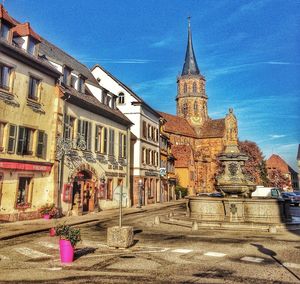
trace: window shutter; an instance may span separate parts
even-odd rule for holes
[[[9,131],[8,148],[8,153],[14,153],[15,151],[16,134],[17,127],[14,125],[10,125]]]
[[[127,144],[126,135],[123,135],[123,157],[126,158],[127,156]]]
[[[99,127],[97,124],[95,127],[95,150],[94,148],[95,152],[98,152],[99,147],[98,146],[100,141],[99,140]]]
[[[44,133],[43,142],[43,151],[42,156],[45,160],[47,156],[47,147],[48,137],[47,133]]]
[[[42,157],[43,155],[44,139],[44,131],[38,131],[37,143],[36,156],[38,157]]]
[[[21,154],[21,155],[23,154],[25,138],[25,128],[21,127],[19,127],[18,141],[17,148],[17,154]]]
[[[119,133],[119,157],[121,158],[123,156],[122,153],[122,148],[123,150],[122,144],[122,140],[123,136],[122,133]]]
[[[87,122],[87,150],[91,150],[91,122]]]
[[[103,130],[103,153],[106,154],[107,154],[107,128],[104,127]]]

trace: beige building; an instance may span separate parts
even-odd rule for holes
[[[100,210],[115,208],[119,206],[121,189],[123,192],[122,202],[124,206],[131,206],[131,201],[129,192],[130,188],[129,170],[130,158],[130,127],[132,123],[116,108],[116,95],[100,86],[88,68],[66,53],[48,41],[42,39],[40,54],[62,74],[59,85],[60,95],[58,124],[57,159],[59,163],[58,186],[58,204],[64,213],[73,214],[82,214]]]
[[[55,83],[61,74],[47,62],[41,59],[38,55],[41,39],[32,29],[28,23],[20,24],[10,17],[6,10],[0,4],[0,129],[0,220],[12,221],[39,217],[37,209],[46,203],[53,203],[55,199],[56,185],[54,181],[56,177],[55,150],[55,140],[58,100],[58,90]]]

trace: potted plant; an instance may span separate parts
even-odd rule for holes
[[[60,244],[60,254],[61,262],[64,263],[69,263],[73,261],[74,257],[74,249],[77,243],[81,241],[81,238],[80,229],[76,228],[72,228],[71,226],[64,224],[61,225],[58,225],[55,229],[56,233],[57,234],[55,235],[60,237],[59,246]]]
[[[56,216],[57,216],[58,212],[58,210],[55,206],[55,204],[48,204],[48,203],[44,205],[39,209],[39,213],[43,216],[44,219],[50,219]]]

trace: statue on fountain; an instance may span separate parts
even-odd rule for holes
[[[226,146],[224,152],[217,157],[222,164],[223,168],[223,172],[217,176],[216,181],[217,179],[216,189],[220,192],[226,197],[227,196],[247,197],[250,198],[252,193],[255,189],[255,185],[249,178],[245,176],[242,169],[245,163],[248,159],[246,155],[240,152],[238,148],[238,134],[237,121],[232,109],[230,108],[228,113],[225,118],[226,138]]]

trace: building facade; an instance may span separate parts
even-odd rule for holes
[[[59,92],[60,98],[59,107],[56,157],[59,163],[58,186],[59,190],[58,197],[59,205],[65,213],[74,214],[81,214],[118,207],[122,192],[122,206],[130,206],[131,202],[129,193],[130,185],[129,173],[130,155],[130,128],[132,124],[116,107],[116,96],[104,88],[100,88],[89,69],[72,57],[51,43],[42,39],[40,54],[62,74],[59,85]]]
[[[229,113],[232,119],[230,123],[226,123],[224,118],[220,119],[211,119],[208,114],[207,102],[208,98],[205,87],[205,78],[200,72],[193,49],[191,29],[189,22],[188,31],[188,40],[185,59],[181,75],[177,79],[177,94],[176,98],[177,108],[177,115],[173,115],[166,113],[161,113],[162,117],[167,121],[164,127],[164,131],[170,135],[170,140],[173,145],[173,151],[174,155],[177,160],[175,164],[176,172],[179,176],[181,180],[182,186],[188,187],[190,194],[195,194],[199,192],[209,192],[214,191],[215,175],[218,168],[217,156],[223,151],[225,147],[230,141],[230,133],[237,132],[237,121],[231,109]],[[186,155],[182,161],[182,150]]]
[[[128,119],[134,123],[131,128],[132,138],[131,145],[132,149],[131,170],[130,175],[132,182],[131,198],[134,205],[143,205],[155,203],[161,201],[160,178],[160,159],[159,154],[160,150],[159,141],[159,128],[160,114],[158,113],[139,97],[129,88],[102,67],[97,65],[91,69],[93,74],[101,87],[109,90],[117,96],[117,107]]]
[[[12,221],[37,218],[39,208],[46,203],[54,203],[57,189],[56,182],[57,165],[55,161],[55,140],[58,103],[59,99],[56,83],[61,74],[44,60],[38,57],[41,39],[33,30],[28,23],[20,24],[10,17],[4,7],[0,4],[0,118],[0,220]]]
[[[272,171],[276,170],[280,172],[287,180],[287,182],[283,185],[283,189],[288,191],[299,190],[299,184],[298,173],[289,166],[279,155],[273,154],[267,159],[266,163],[267,171],[270,178],[272,174]]]

